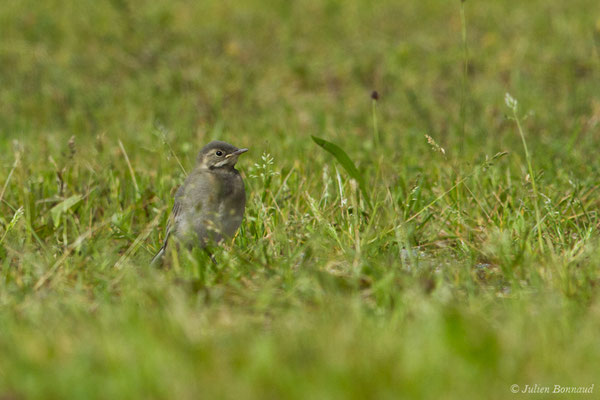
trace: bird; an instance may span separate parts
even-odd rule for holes
[[[212,141],[206,145],[199,151],[194,168],[176,192],[174,203],[167,227],[165,238],[163,244],[150,264],[155,265],[163,259],[172,238],[189,249],[196,247],[204,249],[211,244],[217,244],[225,238],[232,237],[237,231],[241,224],[245,210],[246,198],[244,182],[239,172],[235,167],[239,156],[249,150],[245,148],[239,148],[223,141]],[[216,262],[212,255],[211,260]]]

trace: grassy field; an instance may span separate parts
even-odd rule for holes
[[[557,398],[551,394],[512,394],[529,386],[593,387],[593,394],[560,394],[558,398],[594,398],[600,393],[598,361],[600,357],[600,215],[600,5],[597,0],[466,1],[328,0],[91,1],[22,0],[2,3],[0,23],[0,399],[375,399],[460,399]],[[245,179],[249,203],[239,236],[216,252],[217,267],[197,252],[184,253],[167,268],[150,268],[149,261],[162,242],[174,192],[192,166],[198,149],[215,138],[251,149],[237,164]],[[313,142],[311,134],[341,146],[363,175],[365,192],[336,159]]]

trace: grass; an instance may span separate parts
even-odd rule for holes
[[[0,292],[0,399],[120,398],[484,398],[512,398],[511,385],[598,387],[600,309],[599,164],[597,154],[600,121],[600,10],[596,1],[465,2],[327,1],[186,1],[36,2],[24,0],[0,7]],[[203,144],[217,138],[252,150],[239,159],[248,194],[247,214],[237,237],[215,253],[216,267],[200,252],[183,253],[170,269],[151,268],[148,263],[161,243],[174,194]],[[367,184],[359,185],[336,160],[342,150]],[[312,141],[311,135],[335,144],[335,158]],[[519,99],[518,108],[505,104],[506,92]]]

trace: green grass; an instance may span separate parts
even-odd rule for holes
[[[510,385],[600,386],[598,375],[600,312],[600,192],[600,6],[593,0],[511,2],[314,0],[286,1],[7,1],[0,9],[0,336],[0,399],[231,398],[314,399],[345,398],[511,399]],[[183,253],[169,269],[151,268],[149,261],[162,242],[174,192],[191,168],[199,147],[216,138],[252,149],[239,160],[249,196],[246,216],[237,238],[216,252],[217,266],[199,252]],[[311,134],[335,144],[344,150],[366,184],[360,186],[334,157],[312,141]],[[505,93],[518,100],[518,108],[506,106]],[[374,89],[381,95],[375,104],[370,95]]]

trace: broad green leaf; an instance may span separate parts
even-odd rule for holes
[[[60,224],[60,220],[63,213],[64,213],[74,206],[82,199],[82,195],[74,195],[64,200],[53,207],[50,211],[54,226],[56,229]]]
[[[325,150],[333,155],[336,159],[344,168],[348,172],[350,176],[358,182],[360,190],[367,205],[371,208],[371,203],[366,189],[366,185],[362,175],[353,162],[344,150],[335,144],[315,136],[311,135],[312,140]]]

